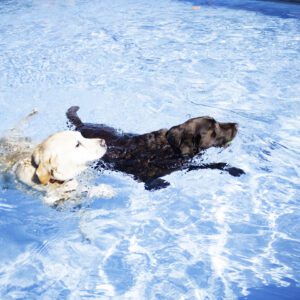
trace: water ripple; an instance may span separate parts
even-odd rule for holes
[[[110,200],[84,201],[78,208],[51,209],[42,203],[41,196],[17,185],[12,178],[7,183],[0,177],[0,246],[0,299],[237,299],[260,288],[265,300],[274,291],[294,292],[300,281],[299,190],[300,162],[299,145],[300,43],[299,6],[265,1],[208,1],[198,10],[193,10],[191,1],[152,1],[119,0],[95,2],[80,0],[76,1],[0,1],[0,132],[4,132],[35,107],[41,112],[26,128],[26,135],[38,140],[55,131],[66,129],[65,110],[71,105],[80,105],[83,119],[91,122],[106,123],[124,130],[141,133],[178,124],[188,118],[209,114],[221,121],[234,121],[239,123],[240,132],[230,147],[224,150],[210,149],[200,158],[204,162],[225,162],[245,170],[246,175],[236,178],[216,170],[203,170],[173,173],[165,178],[172,184],[167,189],[150,193],[130,177],[119,173],[102,173],[95,181],[115,185],[119,196]]]

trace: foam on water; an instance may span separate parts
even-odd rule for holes
[[[190,299],[235,299],[246,295],[254,288],[298,286],[300,279],[300,249],[299,170],[300,120],[299,116],[300,74],[300,7],[296,5],[257,1],[216,1],[200,5],[200,10],[192,10],[192,3],[184,1],[113,0],[106,1],[0,1],[0,130],[2,134],[36,106],[39,113],[26,127],[26,134],[37,141],[55,131],[66,129],[65,111],[71,105],[80,105],[82,120],[108,124],[126,131],[141,133],[178,124],[191,117],[206,115],[214,116],[217,120],[239,122],[240,132],[230,147],[224,150],[211,149],[201,158],[206,162],[225,162],[245,170],[246,175],[238,178],[212,170],[177,172],[166,177],[172,186],[156,192],[145,191],[143,185],[120,173],[105,172],[93,180],[97,183],[109,183],[117,189],[118,196],[110,200],[96,199],[89,201],[83,199],[82,206],[58,211],[44,206],[39,194],[18,186],[10,176],[1,176],[0,205],[1,216],[0,223],[0,299]]]

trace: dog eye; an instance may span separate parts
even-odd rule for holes
[[[75,147],[77,148],[82,145],[79,141],[78,141]]]

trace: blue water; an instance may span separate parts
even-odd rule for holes
[[[217,120],[239,122],[240,132],[230,147],[224,150],[210,149],[202,158],[207,162],[225,162],[245,170],[246,175],[238,178],[212,170],[173,173],[166,178],[172,185],[162,191],[148,192],[128,175],[112,172],[86,175],[97,183],[112,184],[119,194],[114,199],[82,199],[81,206],[55,210],[43,204],[41,194],[20,187],[11,176],[2,174],[0,196],[0,299],[250,299],[300,299],[300,152],[300,5],[266,1],[200,1],[194,2],[170,0],[36,1],[6,1],[0,2],[0,135],[35,107],[40,112],[25,128],[26,135],[38,142],[49,134],[67,128],[64,114],[69,105],[81,105],[80,115],[88,122],[102,122],[127,131],[141,133],[178,124],[191,117],[205,115],[214,116]],[[193,5],[200,4],[200,9],[192,10]]]

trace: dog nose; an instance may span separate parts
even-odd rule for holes
[[[105,147],[106,147],[106,143],[104,139],[101,139],[99,140],[100,146]]]
[[[239,124],[238,123],[234,123],[234,130],[233,130],[235,134],[238,132],[239,128]]]

